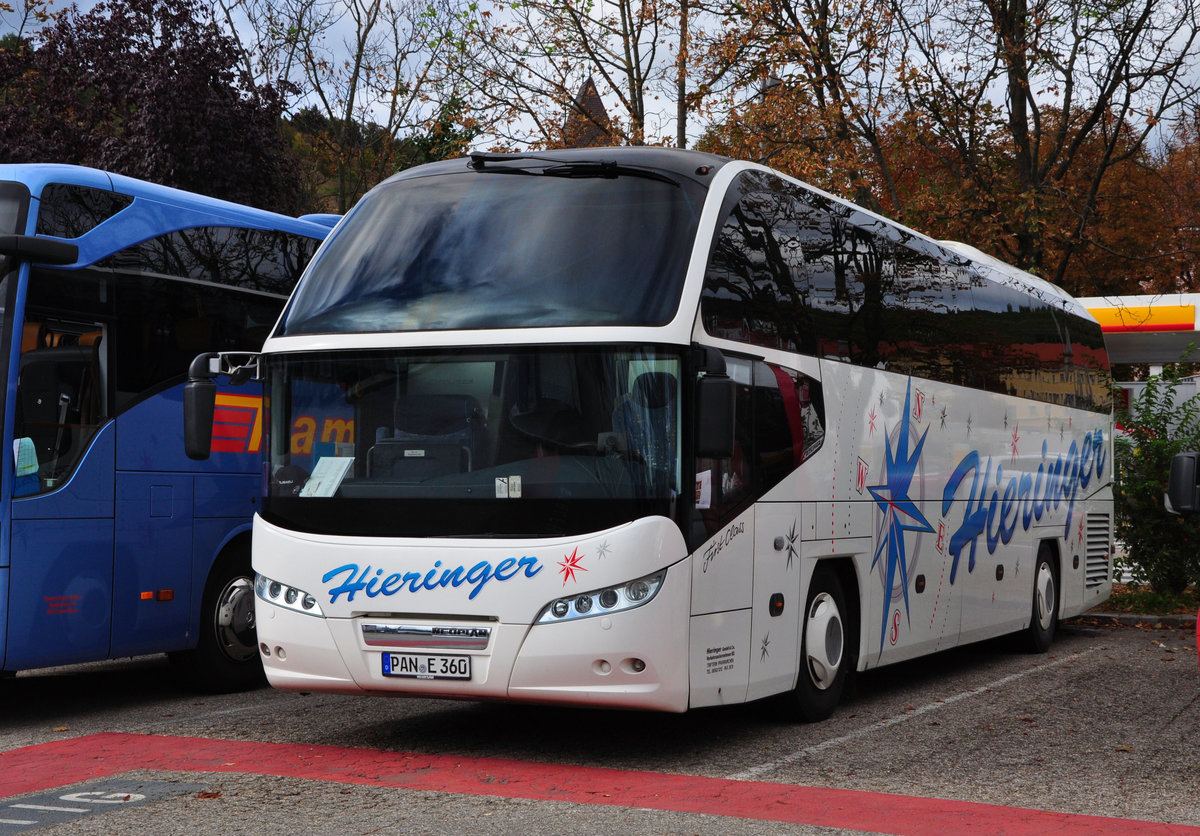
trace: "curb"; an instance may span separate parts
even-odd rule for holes
[[[1137,614],[1102,612],[1089,612],[1065,620],[1069,622],[1080,621],[1097,621],[1112,624],[1153,629],[1160,629],[1195,628],[1197,624],[1197,615],[1159,615]]]

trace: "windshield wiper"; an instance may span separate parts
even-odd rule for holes
[[[470,167],[478,171],[577,178],[599,178],[614,179],[620,176],[635,176],[679,186],[679,181],[659,171],[621,164],[614,161],[589,161],[565,162],[547,157],[529,154],[517,155],[487,152],[471,152],[470,157]],[[532,160],[551,164],[543,168],[506,166],[501,163],[529,161]]]
[[[629,166],[610,161],[601,161],[597,162],[581,162],[560,164],[542,170],[542,175],[578,178],[605,178],[614,179],[620,176],[635,176],[667,183],[679,187],[679,182],[670,176],[654,170]]]

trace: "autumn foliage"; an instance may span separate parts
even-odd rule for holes
[[[1200,242],[1200,23],[1187,2],[1131,0],[1097,11],[1087,0],[743,0],[733,4],[706,0],[341,0],[135,0],[55,13],[45,0],[25,0],[21,7],[0,7],[0,158],[82,162],[238,200],[281,208],[344,211],[375,183],[403,167],[463,153],[469,145],[511,150],[604,144],[676,144],[759,161],[939,238],[962,240],[1081,295],[1195,290]]]

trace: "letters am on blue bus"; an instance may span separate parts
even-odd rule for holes
[[[205,464],[187,459],[182,448],[182,387],[190,360],[202,349],[258,350],[305,266],[330,229],[329,223],[289,217],[86,168],[56,165],[0,165],[0,357],[4,359],[2,469],[0,480],[0,656],[4,672],[166,651],[184,678],[213,690],[245,687],[261,679],[254,629],[248,534],[261,491],[262,397],[255,386],[219,393],[214,418],[214,456]]]

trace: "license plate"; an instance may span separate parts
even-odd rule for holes
[[[469,680],[471,676],[471,657],[405,653],[382,653],[382,672],[384,676],[395,677],[412,677],[422,679],[460,679]]]

